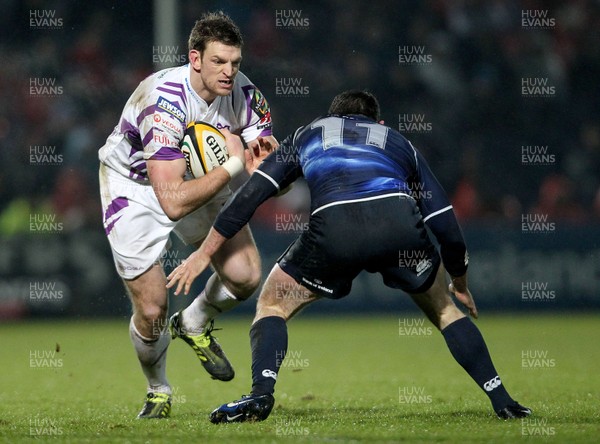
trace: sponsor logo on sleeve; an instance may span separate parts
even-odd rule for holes
[[[168,135],[162,132],[155,132],[153,135],[153,140],[156,144],[167,147],[171,147],[175,148],[179,146],[179,143]]]
[[[270,128],[272,124],[270,108],[268,102],[259,89],[252,85],[242,88],[246,97],[249,108],[258,116],[259,120],[256,125],[256,129]]]
[[[177,105],[173,103],[161,96],[156,103],[158,108],[165,111],[173,116],[179,120],[179,121],[184,122],[186,118],[185,113]]]
[[[177,136],[179,135],[183,129],[183,125],[178,121],[173,119],[170,114],[166,114],[158,112],[155,112],[153,116],[154,127],[161,130],[166,131]]]
[[[262,117],[261,118],[257,124],[257,129],[267,128],[271,127],[272,124],[271,115],[270,111],[266,111],[268,112]]]
[[[250,103],[251,108],[261,119],[269,114],[270,117],[270,109],[265,97],[262,94],[256,87],[252,94],[251,105]]]

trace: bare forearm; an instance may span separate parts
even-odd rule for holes
[[[207,203],[222,189],[227,185],[230,179],[244,170],[244,149],[240,139],[224,129],[223,131],[230,156],[224,163],[201,177],[186,181],[184,179],[186,172],[186,163],[183,157],[170,160],[158,160],[148,159],[147,164],[148,176],[162,209],[170,219],[176,221]]]
[[[163,209],[168,217],[173,220],[178,220],[202,206],[212,199],[219,191],[228,184],[231,178],[228,172],[224,168],[220,167],[211,171],[203,177],[185,181],[183,180],[175,182],[161,182],[153,184],[154,190]]]

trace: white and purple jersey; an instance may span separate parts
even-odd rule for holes
[[[142,81],[127,101],[118,124],[99,152],[99,160],[124,177],[140,182],[148,182],[146,161],[150,159],[157,160],[172,160],[185,157],[179,147],[188,123],[196,121],[204,121],[218,128],[228,128],[232,133],[239,134],[247,143],[261,136],[272,135],[272,126],[270,108],[264,97],[245,75],[240,72],[236,75],[232,94],[225,96],[217,96],[209,106],[192,88],[190,82],[190,68],[189,64],[183,66],[158,71]]]

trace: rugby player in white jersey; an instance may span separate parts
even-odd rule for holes
[[[143,80],[126,103],[118,124],[99,152],[101,196],[105,230],[111,247],[117,271],[123,280],[134,309],[129,328],[132,342],[148,383],[146,399],[138,418],[164,418],[170,416],[172,389],[166,377],[166,351],[172,338],[180,337],[193,348],[204,367],[214,379],[229,380],[234,377],[233,369],[211,333],[212,321],[217,314],[231,309],[254,293],[261,280],[260,258],[248,226],[231,239],[212,262],[214,273],[208,280],[204,289],[189,306],[168,320],[168,294],[161,259],[169,245],[169,236],[172,230],[187,244],[200,246],[221,207],[231,193],[227,183],[244,169],[251,173],[267,154],[279,145],[272,135],[270,108],[261,93],[240,70],[243,40],[238,28],[229,17],[220,12],[206,14],[195,23],[189,38],[189,64],[160,71]],[[246,150],[231,142],[230,159],[198,179],[188,175],[184,156],[179,147],[187,124],[196,121],[208,122],[222,131],[228,140],[236,133],[246,142]]]

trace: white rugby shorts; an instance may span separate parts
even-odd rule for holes
[[[142,274],[158,261],[170,246],[169,237],[172,229],[185,244],[192,244],[202,240],[208,233],[220,209],[231,194],[230,187],[226,187],[205,205],[176,222],[170,220],[163,211],[151,185],[127,179],[101,163],[99,177],[104,228],[109,241],[118,274],[124,279],[132,279]]]

